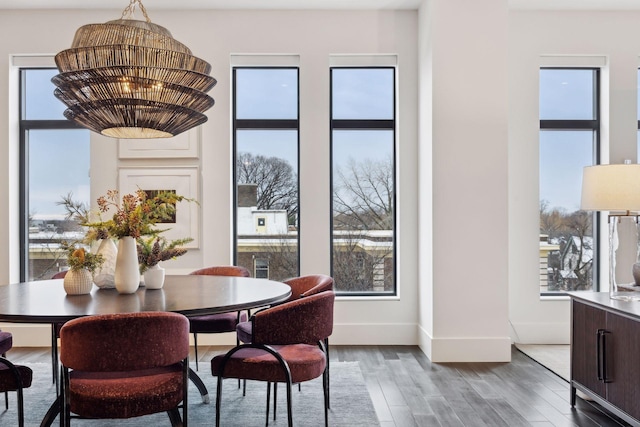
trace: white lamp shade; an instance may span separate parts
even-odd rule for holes
[[[609,211],[640,211],[640,164],[615,164],[613,165],[598,165],[585,167],[583,171],[581,206],[582,210]]]

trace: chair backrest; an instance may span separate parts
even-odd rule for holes
[[[63,270],[58,272],[52,276],[52,279],[57,279],[64,278],[66,275],[68,271],[69,270]]]
[[[141,312],[139,313],[123,313],[83,317],[66,322],[60,332],[60,360],[67,368],[93,372],[132,371],[172,365],[185,359],[189,354],[189,321],[184,315],[168,312]]]
[[[244,267],[240,266],[211,266],[213,267],[208,267],[197,270],[188,274],[195,275],[208,275],[227,276],[250,277],[250,271]]]
[[[326,339],[332,334],[333,326],[333,318],[335,295],[334,291],[326,291],[298,299],[275,306],[256,313],[252,319],[252,344],[268,344],[281,345],[304,343],[314,343]]]
[[[312,275],[307,275],[293,278],[283,281],[291,287],[291,296],[284,302],[288,302],[297,299],[333,289],[334,282],[332,277],[320,274],[316,274]]]

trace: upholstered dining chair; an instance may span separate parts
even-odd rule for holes
[[[285,302],[287,302],[329,290],[333,290],[334,282],[333,278],[327,275],[319,274],[306,275],[285,280],[284,283],[288,284],[291,288],[291,296]],[[239,342],[246,343],[250,343],[252,334],[252,321],[240,322],[236,328]],[[326,374],[328,386],[330,382],[329,349],[329,342],[327,337],[324,344],[327,357],[327,370]],[[274,409],[273,418],[276,419],[277,382],[274,386]],[[330,409],[330,396],[328,393],[327,398],[327,404]],[[243,388],[243,396],[245,393],[246,381]],[[326,390],[330,390],[329,386]]]
[[[323,376],[325,426],[328,426],[328,385],[326,375],[327,356],[324,347],[325,339],[331,335],[333,328],[333,312],[335,296],[333,290],[320,293],[281,304],[255,313],[252,317],[252,334],[250,343],[236,346],[225,354],[216,356],[211,360],[212,374],[217,377],[216,418],[216,427],[221,426],[220,412],[222,397],[222,378],[233,378],[263,381],[270,383],[284,382],[286,386],[288,425],[293,426],[291,390],[293,384],[311,380]],[[267,423],[269,412],[269,395],[267,395]]]
[[[167,412],[173,426],[187,426],[187,403],[189,348],[189,323],[187,318],[180,314],[168,312],[136,312],[82,317],[66,322],[60,332],[60,360],[62,367],[62,393],[61,425],[70,426],[71,414],[85,418],[106,419],[119,419],[137,417],[159,412]],[[179,410],[182,406],[182,420]]]
[[[29,367],[20,365],[15,365],[4,357],[0,357],[0,391],[8,392],[9,391],[16,391],[17,393],[18,427],[24,427],[24,414],[23,389],[31,386],[33,374],[32,370]]]
[[[234,313],[226,313],[189,317],[190,327],[190,331],[194,337],[194,345],[196,365],[196,372],[199,368],[197,335],[200,333],[218,333],[235,332],[238,324],[247,320],[247,314],[239,311]],[[233,276],[242,277],[250,277],[249,270],[241,266],[212,266],[194,271],[189,274],[194,275]]]

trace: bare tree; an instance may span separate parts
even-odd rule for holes
[[[334,185],[334,229],[386,230],[393,230],[393,202],[394,192],[393,165],[391,157],[381,162],[368,159],[358,162],[351,157],[346,166],[337,169]]]
[[[593,254],[593,219],[592,214],[581,210],[569,213],[559,208],[549,208],[549,201],[541,200],[540,205],[540,234],[546,234],[551,241],[557,242],[560,246],[560,250],[549,254],[548,265],[551,270],[549,285],[549,290],[570,290],[591,289],[593,281],[593,259],[588,253]],[[573,264],[571,268],[576,278],[565,278],[560,272],[567,267],[563,262],[562,255],[571,257]],[[578,251],[567,255],[569,249]]]
[[[278,209],[287,210],[289,224],[295,225],[297,223],[298,205],[297,176],[291,164],[285,160],[277,157],[269,157],[243,152],[238,154],[236,161],[237,184],[257,184],[257,208],[263,210]]]

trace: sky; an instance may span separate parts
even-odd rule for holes
[[[30,159],[29,181],[30,213],[36,217],[43,216],[62,215],[65,210],[56,204],[71,191],[75,200],[90,205],[89,180],[89,130],[47,131],[31,131],[29,135]],[[250,69],[237,69],[237,119],[296,119],[298,115],[298,69],[279,68],[270,70]],[[335,119],[393,119],[394,99],[393,69],[362,70],[358,69],[336,69],[333,74],[333,114]],[[394,147],[393,134],[388,131],[359,131],[351,130],[334,132],[334,161],[338,164],[344,164],[350,158],[379,160],[388,158]],[[298,156],[296,131],[283,130],[243,130],[238,133],[238,150],[286,159],[297,171]],[[27,119],[59,119],[63,117],[64,104],[53,96],[55,88],[50,79],[59,72],[53,69],[30,71],[26,81],[27,95],[25,111]],[[302,129],[300,145],[305,143]]]

